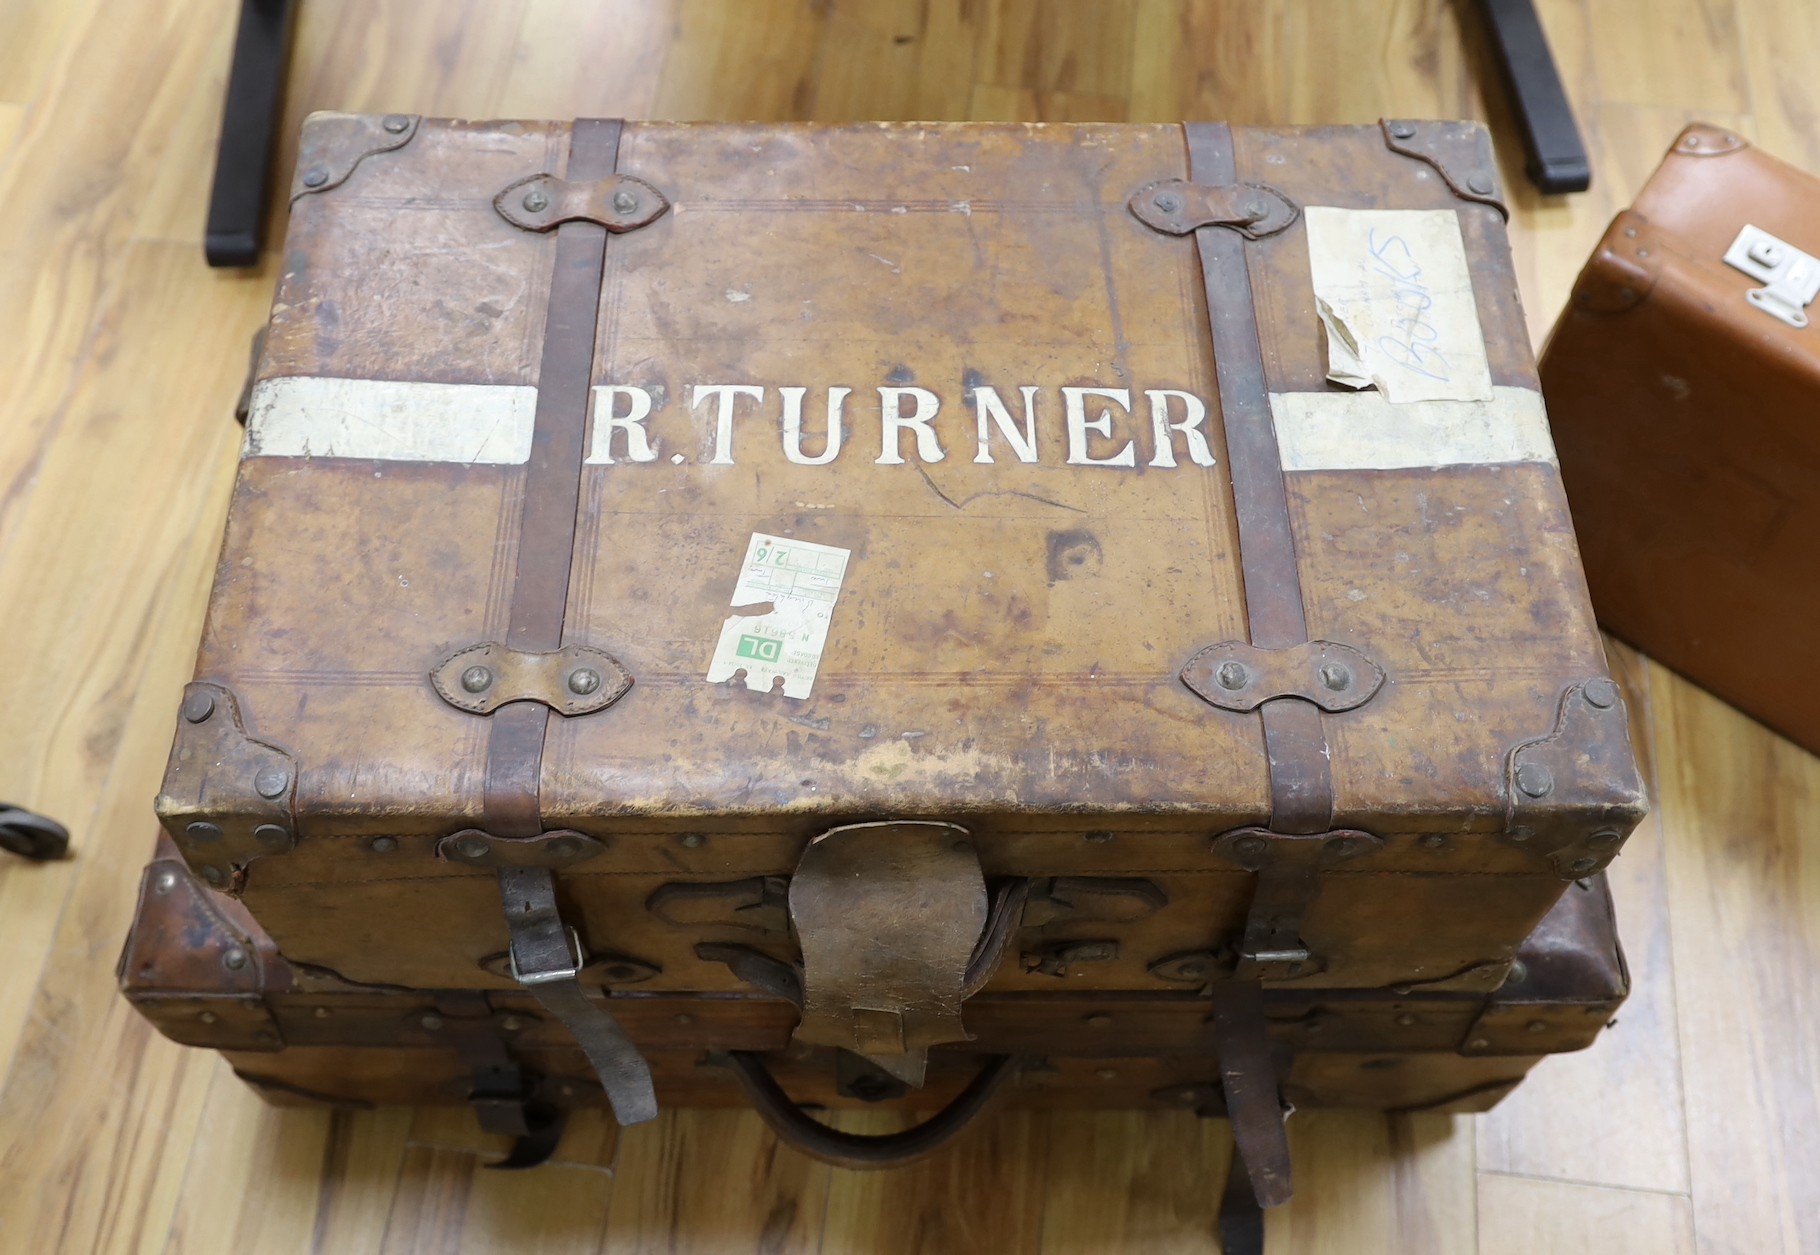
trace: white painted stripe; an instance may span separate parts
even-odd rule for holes
[[[473,464],[521,464],[529,461],[537,389],[525,386],[385,381],[316,377],[287,377],[260,381],[253,390],[242,457],[322,457]]]
[[[1392,404],[1379,391],[1272,393],[1270,400],[1283,468],[1287,471],[1422,468],[1524,462],[1554,462],[1554,449],[1540,393],[1530,389],[1499,386],[1488,401],[1434,400]]]

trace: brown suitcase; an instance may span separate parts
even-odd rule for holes
[[[165,838],[142,879],[138,909],[118,965],[122,990],[135,1007],[175,1042],[224,1051],[238,1074],[274,1102],[313,1101],[352,1105],[475,1105],[496,1121],[513,1104],[544,1103],[552,1113],[604,1104],[604,1095],[572,1038],[524,992],[352,987],[323,972],[288,963],[242,909],[201,885]],[[1207,1001],[1193,993],[984,993],[967,1004],[972,1040],[932,1051],[927,1084],[919,1091],[848,1053],[791,1043],[797,1011],[790,1003],[744,994],[616,997],[616,1017],[650,1060],[662,1101],[681,1106],[743,1105],[731,1052],[758,1052],[795,1103],[830,1108],[872,1106],[924,1110],[952,1101],[978,1070],[978,1054],[1014,1055],[1020,1063],[1004,1100],[1017,1106],[1134,1108],[1189,1105],[1208,1113],[1224,1112],[1218,1064],[1206,1024]],[[1615,1013],[1630,989],[1603,874],[1567,892],[1520,948],[1505,984],[1491,993],[1272,988],[1263,1003],[1283,1098],[1297,1106],[1464,1112],[1488,1110],[1547,1054],[1586,1048]],[[760,1105],[774,1119],[789,1119],[774,1103]]]
[[[1807,748],[1820,752],[1820,656],[1800,645],[1820,619],[1820,338],[1807,309],[1820,283],[1820,181],[1751,147],[1733,131],[1696,124],[1684,130],[1630,209],[1617,216],[1581,275],[1542,356],[1542,380],[1596,611],[1608,629]]]
[[[1265,987],[1488,994],[1565,889],[1604,867],[1644,809],[1619,690],[1606,674],[1539,401],[1484,132],[1453,122],[1279,131],[1167,126],[495,124],[319,114],[303,136],[283,273],[249,401],[247,439],[195,677],[186,693],[158,813],[190,868],[242,902],[292,968],[350,984],[496,994],[518,982],[585,1047],[622,1119],[655,1111],[649,1067],[614,1016],[645,996],[772,994],[800,1007],[794,1042],[846,1051],[914,1088],[933,1048],[968,1041],[977,996],[1197,993],[1207,1001],[1239,1144],[1265,1203],[1288,1197],[1287,1149],[1264,1021]],[[1057,1023],[1058,1055],[1093,1030]]]

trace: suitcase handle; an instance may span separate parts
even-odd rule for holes
[[[912,1127],[891,1134],[869,1135],[840,1131],[819,1122],[785,1094],[758,1054],[735,1050],[725,1056],[744,1092],[762,1119],[782,1139],[809,1156],[839,1167],[862,1170],[892,1168],[925,1156],[944,1145],[983,1112],[1017,1068],[1018,1060],[1009,1055],[989,1056],[976,1077],[944,1109]]]

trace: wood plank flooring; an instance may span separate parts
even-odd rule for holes
[[[582,1121],[554,1166],[526,1175],[485,1171],[497,1147],[458,1112],[269,1109],[214,1059],[156,1036],[113,992],[112,963],[129,917],[175,702],[190,664],[238,442],[230,410],[275,274],[208,272],[199,247],[235,10],[229,0],[0,0],[0,638],[8,645],[0,797],[56,815],[74,830],[78,857],[45,867],[0,860],[0,1251],[11,1252],[930,1252],[1209,1252],[1225,1128],[1181,1114],[1003,1114],[950,1153],[900,1174],[840,1174],[780,1149],[753,1116],[679,1111],[621,1138],[602,1120]],[[1820,763],[1629,650],[1613,646],[1654,782],[1655,809],[1612,877],[1637,986],[1616,1027],[1591,1052],[1549,1061],[1500,1109],[1476,1119],[1307,1113],[1293,1122],[1299,1196],[1271,1219],[1271,1255],[1820,1253]],[[618,115],[663,118],[1368,121],[1383,115],[1508,118],[1468,4],[1417,0],[304,0],[289,88],[282,170],[303,114],[321,108],[474,116]],[[1604,224],[1640,184],[1682,123],[1697,118],[1735,128],[1790,161],[1820,170],[1820,11],[1804,0],[1539,0],[1594,159],[1594,191],[1571,199],[1537,197],[1505,150],[1521,289],[1538,344]]]

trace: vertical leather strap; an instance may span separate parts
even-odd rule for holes
[[[608,233],[604,225],[576,219],[556,227],[556,251],[538,380],[531,451],[526,472],[506,643],[514,650],[549,653],[561,647],[578,512],[584,439]],[[484,828],[497,836],[517,838],[541,834],[540,773],[549,709],[538,702],[513,702],[492,715],[483,806]],[[565,176],[570,183],[598,180],[615,174],[622,122],[585,119],[574,121]]]
[[[1220,1255],[1264,1255],[1264,1221],[1258,1199],[1251,1184],[1242,1152],[1235,1141],[1217,1221]]]
[[[573,219],[558,226],[536,400],[532,446],[526,470],[506,643],[513,650],[541,653],[561,648],[577,526],[584,442],[608,234],[600,223]],[[599,997],[591,996],[579,980],[585,957],[579,936],[559,915],[552,872],[539,868],[501,868],[499,888],[510,935],[513,974],[576,1039],[593,1065],[620,1124],[654,1119],[657,1109],[650,1069]],[[491,714],[482,824],[495,837],[526,838],[542,834],[540,776],[550,710],[540,703],[524,701],[506,704]],[[622,122],[584,119],[573,124],[565,176],[570,182],[592,182],[615,174]]]
[[[1308,639],[1302,592],[1281,461],[1271,411],[1244,236],[1227,226],[1207,225],[1193,232],[1202,267],[1239,535],[1240,558],[1251,642],[1263,648],[1278,649],[1299,645]],[[1325,832],[1333,820],[1333,788],[1320,710],[1299,698],[1276,698],[1260,706],[1272,796],[1271,831],[1297,835]],[[1197,185],[1225,186],[1238,181],[1231,127],[1223,123],[1185,123],[1190,180]]]
[[[1274,1207],[1289,1201],[1292,1189],[1286,1115],[1271,1058],[1261,983],[1231,978],[1212,985],[1212,1027],[1228,1114],[1234,1134],[1235,1155],[1241,1158],[1254,1196],[1261,1207]]]

